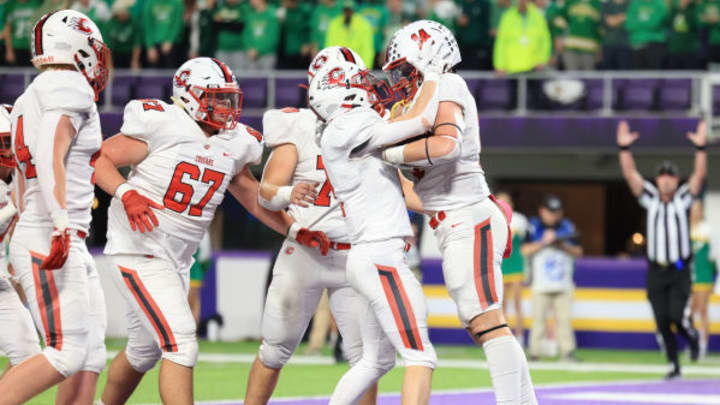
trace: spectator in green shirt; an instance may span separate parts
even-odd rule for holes
[[[35,22],[32,18],[35,9],[41,3],[37,0],[9,0],[5,6],[5,42],[6,50],[5,60],[8,65],[25,66],[31,66],[30,38],[32,29]]]
[[[310,22],[312,51],[312,56],[314,56],[319,50],[323,48],[326,40],[327,31],[331,21],[337,16],[342,13],[342,5],[338,4],[335,0],[319,0],[312,13]]]
[[[680,70],[687,69],[701,69],[700,52],[700,36],[696,5],[693,0],[673,0],[671,4],[670,17],[670,29],[668,45],[668,53],[666,67],[670,69]]]
[[[141,50],[137,9],[135,0],[115,0],[111,10],[112,17],[107,25],[107,35],[103,37],[106,43],[111,50],[114,66],[120,68],[127,68],[140,69],[140,56]]]
[[[233,70],[238,70],[242,68],[244,61],[243,53],[244,47],[243,37],[245,21],[245,16],[249,14],[250,8],[248,4],[241,0],[221,0],[214,11],[214,17],[217,33],[217,48],[216,57],[225,63]]]
[[[141,16],[143,41],[146,51],[147,62],[150,67],[176,68],[178,64],[177,56],[178,46],[184,26],[184,5],[183,0],[144,0]]]
[[[519,73],[542,69],[549,63],[551,52],[551,36],[545,18],[535,5],[525,0],[518,0],[517,5],[509,8],[503,15],[500,21],[494,46],[494,53],[493,58],[495,71],[501,74],[510,74]]]
[[[567,32],[563,42],[563,48],[562,57],[565,70],[593,70],[599,54],[600,42],[601,4],[599,0],[567,0],[563,9],[563,14],[567,24]]]
[[[629,70],[632,66],[632,54],[629,43],[629,34],[625,27],[625,22],[627,18],[628,0],[608,0],[602,7],[602,25],[604,33],[603,38],[603,69],[614,70]]]
[[[667,22],[668,12],[666,0],[632,0],[629,5],[625,26],[629,33],[630,44],[633,51],[632,61],[634,69],[656,70],[661,68],[665,54],[665,49],[667,41]]]
[[[279,62],[279,67],[287,69],[306,69],[310,62],[311,51],[310,40],[310,18],[312,11],[312,7],[308,4],[299,0],[283,0],[285,12],[285,17],[283,25],[283,37],[284,41],[283,56]]]
[[[707,29],[708,35],[708,61],[716,63],[720,62],[720,0],[703,0],[699,5],[699,11],[698,16],[700,24]]]
[[[374,45],[374,33],[371,24],[362,16],[354,12],[355,4],[353,0],[343,0],[343,14],[338,16],[332,20],[328,28],[325,44],[325,47],[336,46],[344,46],[352,49],[359,54],[365,63],[368,69],[372,69],[374,65],[375,46]]]
[[[360,7],[359,12],[372,26],[374,33],[375,55],[375,61],[379,60],[378,57],[384,53],[385,33],[384,28],[389,22],[390,17],[388,8],[379,4],[379,0],[366,0],[366,2]]]
[[[462,0],[461,3],[462,12],[457,21],[456,37],[462,54],[462,66],[467,69],[472,70],[492,70],[491,60],[490,37],[490,0]]]
[[[277,52],[280,36],[280,25],[276,13],[276,8],[268,5],[266,0],[250,0],[251,9],[245,19],[245,27],[243,31],[243,40],[244,48],[242,69],[253,70],[271,70],[275,68],[277,56]]]
[[[564,16],[564,9],[565,5],[564,0],[559,0],[555,1],[549,0],[533,0],[533,4],[544,13],[552,39],[552,47],[551,56],[549,64],[554,67],[558,67],[564,47],[563,48],[564,40],[568,26],[567,21]]]
[[[190,19],[189,50],[189,57],[193,58],[202,56],[206,57],[210,57],[214,56],[217,50],[217,30],[214,21],[215,0],[196,1]]]

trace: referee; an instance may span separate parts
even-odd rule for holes
[[[627,122],[621,121],[617,129],[617,143],[619,147],[619,160],[623,175],[632,192],[638,199],[639,203],[647,212],[646,234],[649,269],[647,276],[647,294],[653,310],[657,328],[663,340],[667,357],[673,366],[666,379],[680,378],[677,344],[672,326],[688,341],[691,352],[691,360],[698,360],[698,335],[685,311],[691,291],[691,276],[690,265],[691,253],[689,219],[689,211],[694,199],[700,192],[707,172],[707,157],[705,152],[706,138],[706,126],[701,120],[695,133],[688,133],[688,139],[696,146],[694,166],[694,170],[687,182],[682,182],[676,165],[665,160],[658,168],[653,182],[644,179],[637,170],[630,148],[639,136],[637,132],[630,132]]]

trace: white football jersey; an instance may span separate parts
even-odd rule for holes
[[[400,181],[396,169],[381,160],[381,151],[373,151],[356,156],[352,154],[353,150],[370,140],[372,126],[383,119],[371,108],[355,108],[330,121],[323,133],[321,141],[321,150],[327,173],[343,209],[351,243],[371,242],[411,236],[412,232]]]
[[[19,202],[24,207],[17,226],[39,228],[53,227],[50,213],[42,196],[35,165],[38,145],[42,142],[50,142],[55,133],[40,134],[39,126],[44,112],[59,112],[69,117],[77,132],[65,159],[66,179],[66,203],[69,219],[69,227],[88,232],[91,219],[91,209],[94,197],[94,163],[99,154],[102,138],[99,116],[94,101],[94,92],[82,74],[74,71],[49,70],[37,76],[15,103],[11,116],[13,132],[12,137],[13,150],[22,176]]]
[[[327,177],[320,149],[315,140],[316,131],[322,130],[322,125],[313,112],[308,109],[285,109],[281,110],[268,110],[263,117],[264,142],[267,146],[272,148],[284,144],[294,144],[298,154],[298,161],[293,176],[291,186],[301,182],[321,184],[317,190],[318,196],[313,204],[303,208],[294,204],[288,205],[288,212],[302,227],[308,227],[312,225],[312,229],[322,231],[334,242],[348,242],[348,236],[345,221],[342,215],[342,211],[333,192],[333,188]]]
[[[0,292],[11,287],[8,280],[9,275],[7,272],[7,267],[6,248],[8,241],[7,234],[15,218],[14,216],[5,221],[4,223],[0,223]],[[0,209],[4,208],[9,203],[11,203],[11,193],[12,187],[4,181],[0,179]]]
[[[140,233],[131,229],[122,202],[113,197],[109,212],[106,254],[140,254],[169,258],[179,267],[192,265],[192,256],[214,216],[217,206],[223,201],[226,190],[233,178],[249,164],[257,164],[261,160],[263,147],[262,136],[258,131],[240,124],[233,130],[225,130],[208,138],[196,122],[179,106],[156,100],[132,100],[125,108],[121,134],[146,142],[149,153],[144,160],[132,168],[127,181],[130,186],[141,194],[164,206],[164,210],[154,210],[160,225],[151,232]]]
[[[489,191],[484,172],[480,165],[479,156],[481,149],[477,108],[475,101],[465,82],[459,75],[451,73],[442,74],[438,89],[440,102],[447,101],[455,102],[462,107],[464,115],[464,127],[461,135],[461,156],[455,161],[426,168],[417,168],[412,170],[412,175],[415,182],[414,190],[421,199],[424,209],[431,211],[448,210],[464,207],[483,200],[489,196]]]

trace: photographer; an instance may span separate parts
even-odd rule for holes
[[[523,246],[522,252],[529,260],[531,270],[532,308],[532,325],[530,335],[530,359],[536,360],[540,355],[542,342],[546,334],[546,327],[549,314],[554,312],[556,323],[556,335],[561,360],[577,361],[574,352],[576,345],[571,320],[574,290],[573,276],[575,259],[583,255],[583,250],[576,240],[576,230],[572,222],[564,216],[561,199],[554,195],[548,195],[539,209],[539,216],[531,218],[528,240]]]

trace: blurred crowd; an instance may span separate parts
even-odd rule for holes
[[[393,32],[411,20],[426,18],[442,22],[456,34],[463,56],[461,67],[466,70],[490,70],[510,74],[549,68],[571,70],[614,69],[704,69],[711,63],[720,61],[720,0],[313,0],[0,0],[0,25],[3,38],[0,42],[2,65],[30,65],[29,45],[33,23],[46,12],[69,7],[85,13],[95,21],[112,51],[116,68],[174,68],[190,56],[217,56],[236,69],[304,69],[318,49],[332,45],[348,46],[356,50],[371,68],[380,68],[384,60],[384,49]]]

